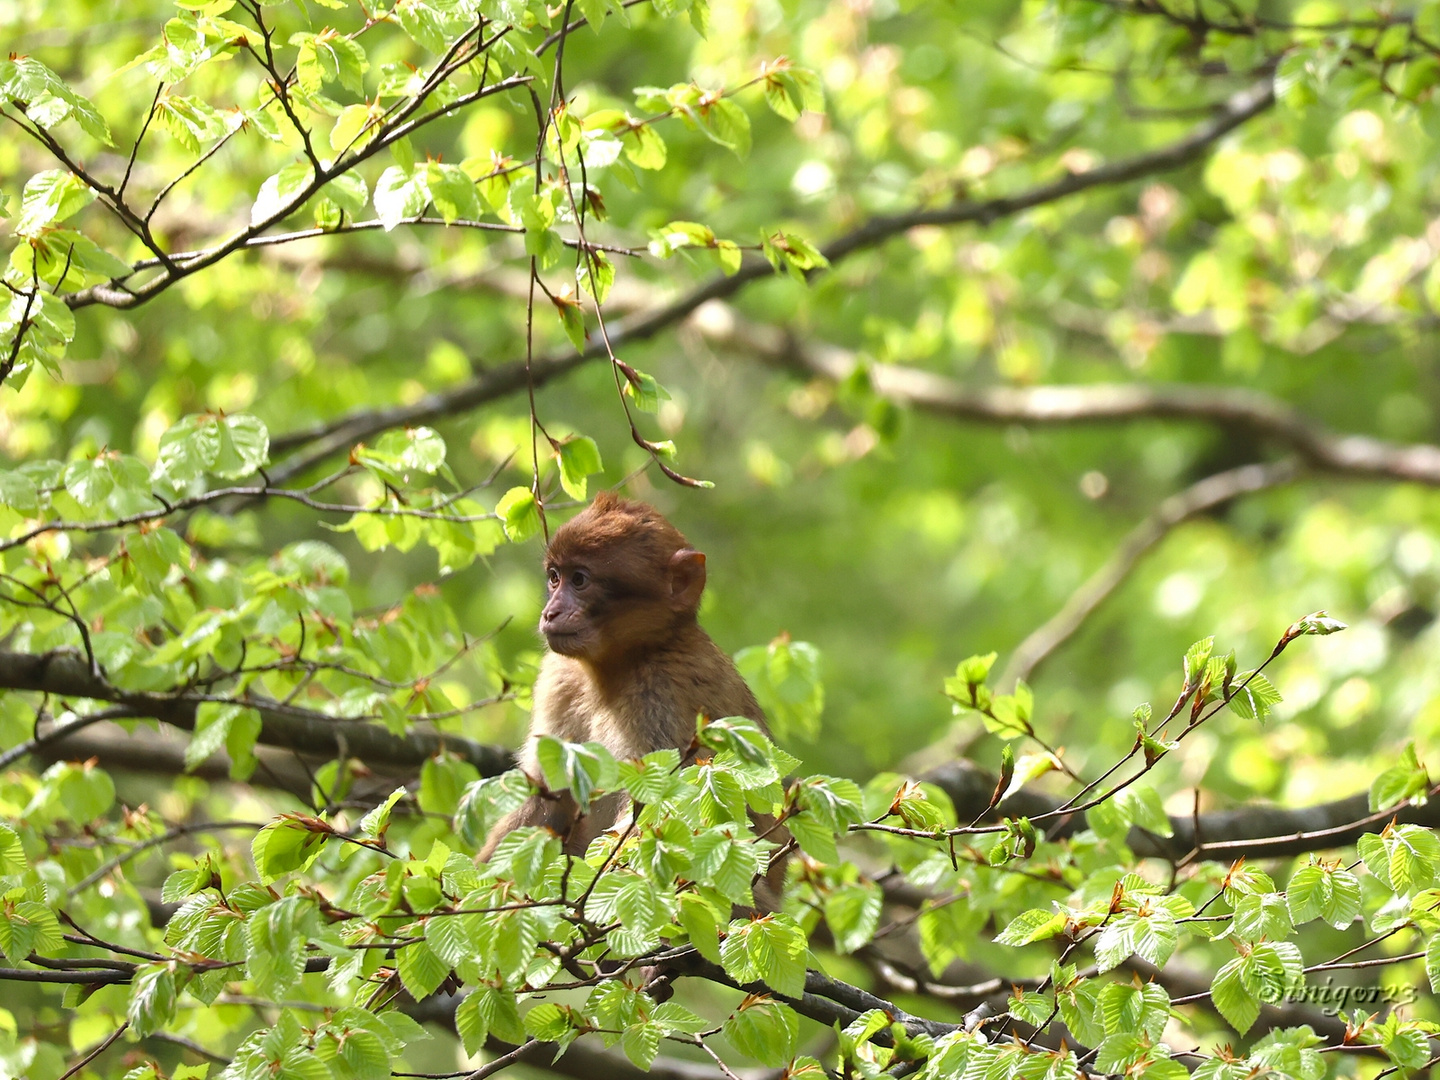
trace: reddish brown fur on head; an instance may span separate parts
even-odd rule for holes
[[[661,566],[676,551],[690,546],[685,537],[654,508],[644,503],[623,498],[609,491],[601,491],[586,509],[559,529],[552,539],[546,553],[547,564],[569,561],[579,557],[613,556],[623,551],[625,557]]]
[[[681,624],[694,620],[705,581],[705,556],[690,548],[686,538],[653,507],[602,491],[588,508],[557,530],[547,550],[545,562],[550,591],[539,627],[554,651],[601,664],[665,642]]]

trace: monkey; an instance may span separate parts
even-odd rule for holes
[[[519,766],[532,777],[542,774],[534,749],[540,736],[602,744],[617,760],[634,759],[664,748],[678,749],[685,764],[693,758],[696,716],[747,717],[769,736],[762,709],[732,661],[700,626],[696,617],[706,582],[706,560],[669,521],[649,505],[602,491],[591,505],[556,531],[544,554],[547,596],[538,627],[548,646],[534,687],[531,726]],[[621,794],[602,797],[584,817],[569,792],[533,796],[493,827],[478,858],[486,861],[506,834],[521,826],[546,826],[563,838],[564,852],[583,855],[591,840],[613,826],[627,805]]]

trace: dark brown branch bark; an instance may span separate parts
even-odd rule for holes
[[[1202,857],[1218,861],[1286,856],[1347,846],[1367,831],[1375,831],[1391,818],[1440,827],[1440,798],[1418,808],[1409,806],[1377,815],[1368,814],[1367,794],[1359,793],[1348,798],[1304,808],[1248,807],[1202,814],[1198,820]],[[461,754],[487,776],[509,767],[510,755],[502,749],[454,737],[417,732],[405,737],[394,736],[376,725],[344,722],[305,710],[271,708],[262,702],[262,744],[332,758],[342,752],[374,764],[378,772],[413,769],[442,748]],[[126,693],[93,678],[78,653],[64,651],[37,656],[0,651],[0,689],[42,691],[70,699],[85,698],[121,703],[181,730],[193,730],[196,702],[193,698]],[[50,755],[97,755],[116,767],[177,773],[183,770],[183,747],[166,747],[152,738],[132,746],[115,737],[102,740],[92,729],[45,748]],[[959,759],[929,771],[924,777],[946,790],[961,817],[969,820],[987,809],[997,781],[992,774]],[[1131,847],[1142,855],[1180,861],[1196,846],[1195,823],[1188,817],[1171,818],[1174,837],[1164,838],[1137,830],[1130,836]],[[1001,804],[998,811],[1007,815],[1034,817],[1053,812],[1064,800],[1025,787]],[[262,773],[255,782],[308,792],[308,778],[283,760],[262,758]],[[1051,830],[1052,837],[1070,836],[1084,827],[1082,816],[1075,814]],[[222,775],[219,761],[200,766],[210,774]],[[278,778],[266,781],[271,761]]]
[[[1406,805],[1372,815],[1368,809],[1368,795],[1363,792],[1336,801],[1303,807],[1250,806],[1201,814],[1197,823],[1202,858],[1225,863],[1240,858],[1276,858],[1346,847],[1366,832],[1376,832],[1392,819],[1432,827],[1440,826],[1440,801],[1433,798],[1423,806]],[[995,776],[965,760],[957,760],[927,772],[922,778],[942,788],[955,804],[959,818],[967,819],[985,812],[995,788]],[[1163,837],[1134,828],[1126,841],[1138,855],[1179,862],[1196,847],[1196,821],[1188,817],[1171,816],[1172,837]],[[1065,801],[1026,787],[1000,804],[998,814],[1032,817],[1055,811]],[[1061,818],[1046,834],[1053,839],[1069,837],[1086,828],[1082,814]]]
[[[470,761],[484,775],[496,775],[510,767],[511,757],[507,751],[460,737],[416,730],[400,737],[375,724],[350,721],[264,699],[236,702],[255,708],[261,715],[260,744],[328,758],[343,754],[366,761],[401,766],[417,766],[444,748]],[[171,695],[125,691],[94,675],[82,654],[65,648],[40,655],[0,650],[0,689],[43,692],[66,698],[111,702],[185,731],[194,730],[198,706],[208,699],[196,693]]]
[[[1231,99],[1218,115],[1171,145],[1038,186],[1020,194],[988,200],[959,202],[945,207],[874,218],[822,248],[831,265],[921,225],[988,224],[1092,188],[1122,183],[1184,166],[1202,155],[1214,142],[1274,104],[1269,80]],[[272,452],[278,454],[310,446],[306,453],[279,465],[270,475],[279,484],[354,443],[393,427],[428,422],[460,413],[513,392],[526,385],[525,364],[517,362],[490,369],[471,382],[404,407],[361,411],[272,439]],[[733,276],[718,275],[681,297],[646,314],[606,324],[611,348],[648,339],[687,317],[706,302],[727,299],[752,282],[774,275],[767,260],[749,258]],[[608,356],[605,342],[595,342],[581,352],[537,358],[532,365],[533,385],[540,386],[587,361]]]
[[[540,1068],[557,1075],[572,1077],[576,1080],[639,1080],[642,1076],[654,1080],[716,1080],[716,1070],[710,1065],[665,1057],[658,1057],[644,1073],[618,1054],[601,1049],[583,1037],[572,1044],[558,1061],[551,1062],[557,1048],[553,1043],[534,1044],[521,1059],[529,1068]],[[460,997],[436,994],[422,1002],[403,1006],[407,1013],[422,1023],[432,1023],[455,1033],[455,1013]],[[744,1080],[780,1080],[775,1070],[755,1071],[748,1070],[740,1073]],[[505,1053],[515,1049],[514,1045],[492,1038],[487,1044],[487,1049],[497,1053]]]

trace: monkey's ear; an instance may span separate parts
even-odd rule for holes
[[[671,592],[670,605],[674,610],[696,612],[706,581],[706,558],[703,553],[692,549],[681,549],[672,556],[669,563]]]

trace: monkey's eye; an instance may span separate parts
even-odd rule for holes
[[[547,580],[550,587],[554,588],[558,586],[562,577],[556,568],[548,568],[547,575]]]
[[[588,575],[583,571],[577,571],[573,572],[571,577],[572,587],[578,590],[583,588],[588,584],[589,580]]]

